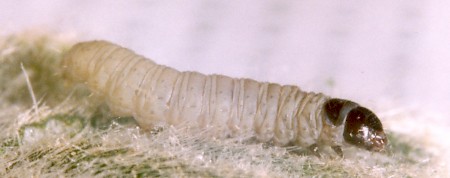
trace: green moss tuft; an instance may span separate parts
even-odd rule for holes
[[[0,85],[0,91],[9,103],[18,103],[29,106],[32,104],[30,94],[28,90],[26,80],[25,82],[23,72],[20,66],[22,63],[24,67],[30,75],[30,80],[33,87],[35,96],[38,100],[45,101],[46,104],[54,106],[58,104],[67,97],[67,91],[64,87],[64,81],[61,77],[60,59],[64,51],[66,51],[70,46],[69,44],[59,43],[53,38],[46,36],[29,37],[25,34],[6,37],[0,44],[0,48],[2,52],[0,56]]]

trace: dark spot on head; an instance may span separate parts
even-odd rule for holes
[[[357,106],[357,104],[351,101],[341,99],[333,98],[334,99],[329,99],[324,105],[324,109],[327,115],[328,119],[333,125],[338,126],[342,124],[345,118],[339,116],[342,114],[346,115],[347,114],[342,112],[347,112],[352,108],[356,106]]]

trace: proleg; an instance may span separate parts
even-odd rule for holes
[[[142,128],[152,128],[156,126],[165,126],[186,127],[194,129],[207,129],[210,136],[221,138],[243,136],[252,136],[263,142],[271,142],[279,146],[294,145],[316,149],[318,145],[332,147],[338,154],[342,154],[341,146],[352,145],[374,151],[382,151],[387,143],[387,139],[380,121],[372,111],[354,102],[342,99],[332,98],[320,93],[302,91],[299,87],[265,82],[260,82],[250,79],[233,78],[221,75],[206,75],[196,72],[181,72],[169,67],[157,64],[151,60],[136,54],[130,50],[106,41],[91,41],[77,44],[68,51],[63,60],[62,64],[65,72],[65,76],[71,80],[84,83],[94,92],[104,97],[112,111],[119,116],[133,116]]]

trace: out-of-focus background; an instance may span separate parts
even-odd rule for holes
[[[0,34],[4,35],[29,30],[43,29],[77,36],[79,40],[106,39],[130,48],[152,59],[158,63],[168,65],[180,70],[194,70],[206,73],[218,73],[238,77],[255,78],[256,80],[298,85],[305,90],[322,92],[334,96],[352,99],[370,107],[378,107],[378,110],[415,109],[440,115],[444,118],[450,114],[450,14],[448,8],[449,3],[443,0],[377,1],[347,1],[311,0],[307,1],[249,0],[235,2],[215,0],[169,1],[113,1],[103,0],[97,1],[79,0],[69,1],[47,0],[34,1],[14,0],[1,0],[0,5]]]

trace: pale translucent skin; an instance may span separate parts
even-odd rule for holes
[[[97,94],[104,96],[112,111],[119,116],[134,116],[140,126],[144,128],[172,125],[178,127],[189,127],[195,130],[203,129],[209,130],[205,133],[218,138],[241,136],[255,136],[260,142],[272,142],[277,145],[296,145],[306,147],[316,144],[320,145],[339,146],[343,145],[343,125],[334,126],[328,121],[322,108],[324,102],[330,98],[322,94],[304,92],[295,86],[282,86],[278,84],[263,82],[258,82],[251,79],[236,79],[221,75],[206,75],[195,72],[180,72],[172,68],[157,64],[151,60],[136,54],[130,50],[105,41],[92,41],[77,44],[68,52],[63,60],[63,67],[65,71],[65,76],[75,81],[83,82]]]

